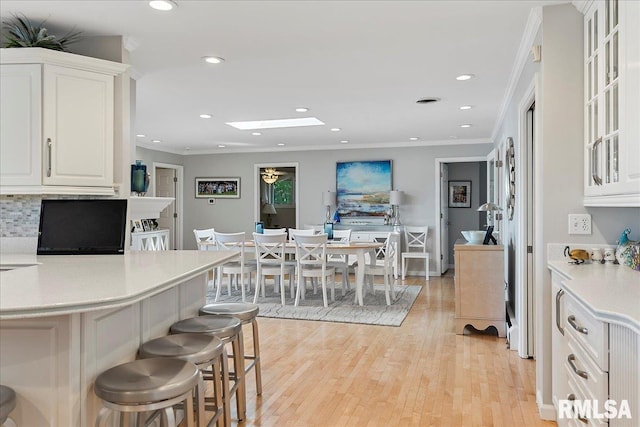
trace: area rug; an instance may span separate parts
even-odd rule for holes
[[[328,291],[329,305],[326,309],[323,305],[321,289],[315,296],[311,290],[307,290],[306,299],[300,301],[299,306],[295,307],[287,289],[286,305],[282,307],[280,296],[273,291],[273,286],[270,282],[266,287],[266,298],[259,296],[258,301],[260,308],[259,317],[321,321],[391,326],[400,326],[404,320],[421,290],[422,286],[395,285],[396,299],[390,306],[386,305],[384,286],[375,286],[375,295],[370,290],[366,293],[363,307],[354,302],[355,295],[353,290],[348,291],[343,297],[340,287],[336,287],[335,301],[330,302],[330,291]],[[219,302],[241,302],[241,294],[239,290],[232,290],[232,296],[227,295],[226,285],[224,285]],[[209,290],[207,297],[207,302],[213,302],[215,297],[215,291]],[[247,297],[247,301],[253,301],[253,293]]]

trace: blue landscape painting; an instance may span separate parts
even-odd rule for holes
[[[342,217],[377,217],[384,216],[389,209],[389,193],[392,188],[392,178],[391,159],[382,161],[370,161],[338,162],[336,168],[336,179],[338,214]]]

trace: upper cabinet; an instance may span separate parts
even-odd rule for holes
[[[126,65],[77,55],[38,48],[14,48],[0,50],[1,113],[0,160],[0,194],[68,194],[113,195],[114,145],[114,77],[126,70]]]
[[[640,2],[630,1],[602,0],[589,3],[584,12],[584,53],[585,135],[586,149],[584,165],[585,176],[584,180],[585,206],[640,206],[640,14]]]

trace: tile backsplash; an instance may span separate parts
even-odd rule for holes
[[[42,196],[37,195],[15,195],[13,196],[0,196],[0,238],[9,237],[37,237],[38,232],[40,208]]]

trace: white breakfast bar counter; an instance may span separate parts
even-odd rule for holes
[[[93,426],[101,403],[93,392],[93,383],[97,375],[110,367],[134,359],[140,344],[156,337],[166,335],[171,325],[178,320],[197,315],[206,298],[207,271],[237,256],[234,252],[196,251],[141,251],[117,255],[38,256],[9,254],[0,254],[0,267],[14,269],[0,272],[0,383],[12,387],[17,393],[17,406],[11,415],[20,426]]]

